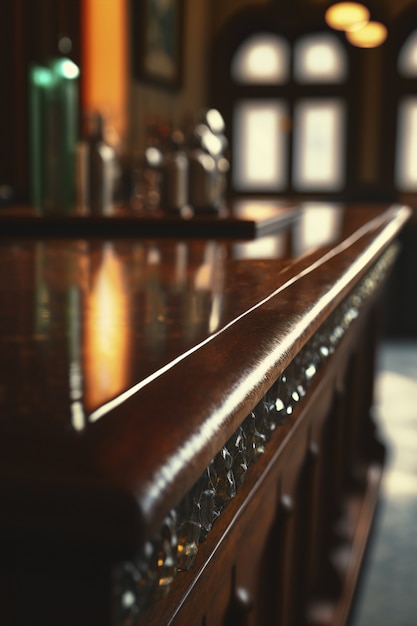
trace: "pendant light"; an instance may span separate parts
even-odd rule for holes
[[[388,32],[386,26],[380,22],[376,21],[370,21],[363,27],[354,31],[346,32],[346,38],[354,46],[365,48],[374,48],[379,46],[386,40]]]
[[[365,3],[354,1],[336,0],[327,9],[325,13],[325,22],[332,28],[336,30],[344,31],[347,39],[349,43],[355,46],[363,48],[373,48],[379,46],[386,40],[388,33],[387,29],[383,22],[374,16],[374,8],[372,8],[372,15],[368,6],[369,0]],[[380,7],[375,4],[375,10],[379,15]]]
[[[348,31],[354,31],[363,27],[366,25],[370,18],[370,13],[368,8],[364,5],[358,2],[344,1],[340,1],[332,4],[327,10],[325,14],[326,23],[332,28],[336,30]]]

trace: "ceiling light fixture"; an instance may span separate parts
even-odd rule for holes
[[[369,21],[364,27],[354,31],[346,32],[346,38],[354,46],[365,48],[374,48],[379,46],[386,40],[388,33],[386,26],[380,22],[374,21]]]
[[[358,2],[342,1],[333,4],[328,8],[325,14],[326,23],[332,28],[336,30],[348,31],[354,31],[363,27],[367,24],[370,18],[370,12],[366,6]]]
[[[386,26],[379,20],[371,18],[371,14],[368,5],[368,0],[366,3],[351,1],[337,0],[328,7],[325,14],[325,20],[328,25],[335,30],[344,31],[347,39],[349,43],[355,46],[363,48],[373,48],[381,45],[386,40],[388,33]]]

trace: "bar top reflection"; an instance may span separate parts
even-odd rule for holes
[[[297,220],[271,235],[251,241],[220,240],[133,240],[96,241],[72,240],[2,240],[0,247],[0,288],[2,305],[0,311],[0,418],[29,419],[39,425],[43,422],[81,431],[131,394],[138,393],[146,383],[270,295],[286,280],[295,265],[356,229],[361,211],[325,204],[304,205]]]

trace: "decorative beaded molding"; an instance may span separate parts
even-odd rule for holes
[[[156,537],[146,543],[135,559],[118,564],[113,573],[113,626],[135,626],[143,609],[168,594],[171,584],[178,572],[189,570],[193,565],[200,543],[205,540],[215,521],[239,489],[250,466],[262,456],[272,434],[304,399],[317,374],[359,314],[359,310],[381,282],[397,256],[398,245],[392,244],[354,289],[318,330],[267,392],[211,462],[195,485],[174,510],[169,513]]]

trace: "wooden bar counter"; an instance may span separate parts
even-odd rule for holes
[[[68,626],[235,626],[342,626],[348,616],[375,508],[384,455],[372,419],[374,356],[383,285],[396,257],[396,239],[410,213],[402,206],[346,206],[314,203],[280,211],[285,217],[263,231],[237,236],[211,225],[207,233],[177,226],[174,238],[166,231],[130,225],[127,233],[99,230],[97,236],[84,232],[20,233],[0,220],[0,592],[2,624]]]

